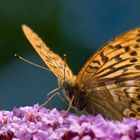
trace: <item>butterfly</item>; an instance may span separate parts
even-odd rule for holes
[[[58,79],[61,87],[66,94],[67,98],[71,100],[73,96],[73,100],[72,105],[78,109],[76,110],[86,110],[90,114],[101,114],[105,117],[109,119],[120,120],[124,117],[131,117],[140,118],[140,28],[136,28],[120,35],[110,41],[101,47],[96,53],[92,55],[79,72],[77,76],[73,74],[73,73],[65,61],[57,54],[52,51],[33,30],[26,25],[23,25],[22,28],[25,35],[34,48],[45,63]]]

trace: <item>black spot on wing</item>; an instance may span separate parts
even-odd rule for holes
[[[140,100],[140,94],[138,94],[137,97],[138,100]]]
[[[130,46],[127,46],[124,48],[126,52],[129,52],[130,50]]]
[[[136,117],[136,114],[135,113],[131,113],[130,112],[129,117]]]
[[[135,41],[140,42],[140,38]]]
[[[119,45],[113,46],[110,45],[109,47],[114,50],[115,48],[115,50],[120,49],[122,48],[121,44],[117,44]]]
[[[140,107],[137,107],[137,111],[140,112]]]
[[[140,42],[140,38],[139,38],[135,41]]]
[[[135,68],[138,70],[140,70],[140,65],[135,65]]]
[[[122,48],[121,44],[119,44],[115,46],[115,48],[120,49]]]
[[[94,60],[93,63],[98,63],[96,64],[100,65],[100,61],[96,60]]]
[[[137,59],[135,58],[133,58],[129,61],[132,62],[137,62]]]
[[[122,60],[122,58],[120,58],[120,55],[118,55],[113,58],[118,62]]]
[[[136,92],[140,92],[140,88],[136,88],[135,92],[136,90]]]
[[[134,48],[139,48],[140,47],[137,43],[136,45],[135,43]]]
[[[109,58],[102,53],[104,52],[101,52],[100,54],[101,60],[104,62],[102,63],[106,63],[107,62]]]
[[[131,52],[130,53],[131,56],[136,56],[137,54],[137,52],[135,51],[133,51]]]

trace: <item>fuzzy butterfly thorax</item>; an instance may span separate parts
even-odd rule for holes
[[[71,70],[67,64],[59,55],[55,53],[44,43],[40,37],[27,26],[23,24],[22,28],[27,38],[42,59],[49,68],[55,75],[58,79],[60,85],[66,94],[65,95],[70,99],[74,96],[73,105],[79,110],[85,109],[88,113],[95,114],[101,114],[106,117],[110,119],[121,119],[124,117],[131,117],[140,118],[140,28],[136,28],[120,35],[107,43],[100,48],[96,53],[92,55],[88,61],[85,64],[80,71],[77,76],[74,76]]]

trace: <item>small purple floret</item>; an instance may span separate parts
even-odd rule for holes
[[[0,140],[93,140],[91,139],[100,140],[133,140],[140,139],[140,119],[136,119],[132,118],[126,119],[126,118],[121,121],[112,121],[105,119],[100,115],[95,116],[89,115],[85,115],[77,116],[71,113],[66,113],[65,111],[61,111],[61,112],[55,109],[50,110],[40,106],[37,104],[32,107],[26,106],[28,107],[22,107],[13,109],[13,111],[0,111]]]

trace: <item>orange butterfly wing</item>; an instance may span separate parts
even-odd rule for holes
[[[23,25],[22,28],[24,33],[27,38],[39,55],[43,60],[45,63],[56,76],[59,80],[63,81],[64,80],[73,80],[74,78],[74,76],[72,72],[68,66],[65,61],[63,61],[61,57],[52,51],[50,49],[41,39],[37,34],[30,29],[27,25]]]
[[[95,78],[112,78],[115,76],[119,76],[125,73],[125,74],[128,72],[122,72],[123,67],[131,67],[130,71],[128,71],[134,73],[134,75],[132,74],[131,76],[137,75],[138,74],[139,76],[140,68],[140,44],[140,28],[136,28],[121,35],[110,41],[98,50],[87,62],[82,68],[77,76],[76,82],[81,84],[86,82],[86,81],[90,79],[90,77]],[[133,65],[134,63],[136,64],[134,69],[132,66],[126,66],[126,64],[129,65]]]
[[[87,103],[85,107],[88,112],[94,114],[100,113],[109,118],[113,118],[120,119],[124,116],[127,117],[136,117],[140,118],[140,111],[139,113],[140,105],[140,28],[136,28],[121,35],[117,37],[105,45],[91,57],[83,67],[77,76],[76,81],[76,85],[85,93],[84,97]]]

